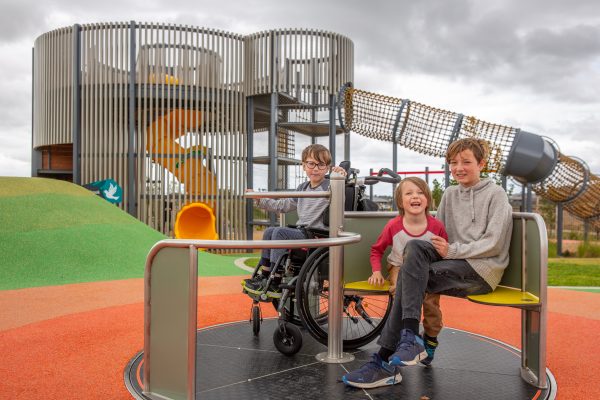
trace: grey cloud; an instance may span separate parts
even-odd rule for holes
[[[46,6],[44,2],[37,2],[29,0],[9,0],[4,2],[0,7],[0,42],[8,42],[22,38],[33,34],[45,26],[45,20]]]

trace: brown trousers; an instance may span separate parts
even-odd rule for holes
[[[438,336],[442,329],[443,325],[441,308],[440,307],[440,294],[432,294],[426,293],[424,298],[422,310],[424,331],[427,336],[434,338]],[[388,264],[388,279],[390,282],[390,292],[394,297],[398,274],[401,267]]]

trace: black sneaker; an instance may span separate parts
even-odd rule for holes
[[[427,358],[427,353],[425,350],[423,340],[419,335],[415,335],[410,329],[401,329],[401,339],[396,348],[396,351],[389,357],[389,364],[393,366],[414,366],[419,362]]]
[[[429,366],[433,360],[436,349],[438,347],[439,343],[438,341],[433,339],[426,335],[425,334],[423,338],[425,350],[427,353],[427,357],[423,360],[420,361],[424,365]]]
[[[372,359],[357,370],[350,372],[342,377],[342,381],[347,385],[359,388],[373,388],[397,384],[401,382],[402,376],[395,367],[391,366],[386,362],[382,360],[378,353],[372,355]]]
[[[247,291],[251,292],[255,292],[262,291],[262,289],[266,283],[266,277],[264,277],[261,273],[257,273],[253,278],[249,278],[242,281],[242,285]]]

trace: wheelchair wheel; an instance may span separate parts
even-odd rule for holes
[[[314,252],[306,261],[299,274],[295,293],[298,310],[303,325],[313,337],[323,344],[327,345],[328,327],[328,308],[329,286],[328,275],[329,269],[328,248],[321,248]],[[366,345],[377,337],[383,328],[391,310],[392,304],[392,296],[387,292],[360,292],[344,290],[342,316],[342,329],[343,349],[348,350],[353,349]]]
[[[285,355],[290,356],[296,354],[302,346],[302,335],[299,328],[289,323],[281,323],[275,330],[273,336],[274,344],[278,351]]]
[[[252,322],[252,327],[254,336],[258,336],[258,335],[260,331],[261,323],[261,315],[260,308],[257,304],[252,307],[252,312],[251,316]]]

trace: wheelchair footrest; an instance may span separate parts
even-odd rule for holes
[[[243,292],[249,295],[253,300],[262,301],[268,301],[271,299],[278,299],[282,297],[281,291],[272,291],[261,289],[257,290],[251,289],[245,286],[244,282],[242,280],[242,286]]]

